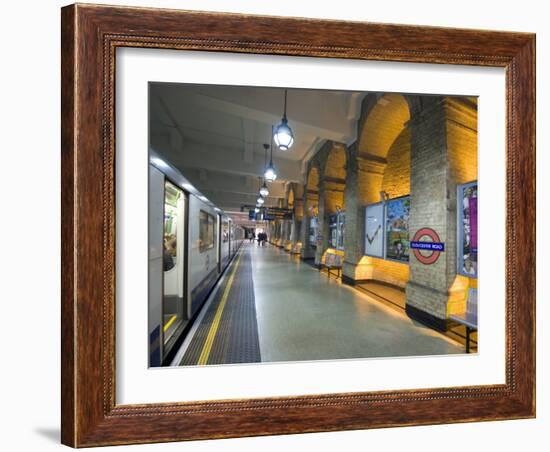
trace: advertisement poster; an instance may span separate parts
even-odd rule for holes
[[[344,246],[345,226],[345,213],[343,212],[339,212],[337,218],[338,225],[337,232],[337,239],[336,248],[339,250],[344,250]]]
[[[309,240],[310,245],[315,247],[317,244],[317,230],[318,228],[317,217],[311,217],[310,219]]]
[[[458,198],[459,240],[458,255],[458,273],[470,277],[477,278],[478,248],[478,196],[477,181],[459,186],[458,191]]]
[[[365,254],[370,256],[382,258],[384,257],[384,203],[379,203],[366,206],[365,213]]]
[[[409,225],[410,203],[410,197],[404,197],[387,201],[386,206],[386,258],[389,259],[404,262],[409,262]]]
[[[337,247],[338,234],[338,230],[337,215],[335,214],[329,216],[329,245],[332,249]]]

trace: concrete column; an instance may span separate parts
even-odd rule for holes
[[[307,198],[307,180],[303,187],[303,197],[302,195],[303,203],[303,216],[302,225],[300,233],[300,240],[302,243],[302,247],[300,251],[300,256],[303,260],[308,258],[306,251],[307,245],[307,239],[309,231],[309,226],[307,223],[307,211],[308,207]]]
[[[298,240],[299,240],[297,226],[297,222],[298,222],[297,218],[296,209],[293,210],[293,211],[291,223],[290,238],[291,243],[293,248]]]
[[[283,239],[282,247],[283,246],[286,252],[287,250],[288,252],[290,245],[290,241],[289,237],[291,233],[291,221],[289,220],[284,220]]]
[[[276,245],[279,246],[280,246],[281,240],[281,231],[282,227],[280,220],[276,220]]]
[[[299,253],[300,251],[297,244],[301,241],[301,227],[303,215],[303,196],[298,197],[298,186],[296,183],[295,188],[296,188],[295,195],[294,207],[292,223],[292,232],[293,236],[291,238],[292,244],[291,253]]]
[[[448,101],[442,97],[424,98],[421,107],[412,112],[409,124],[411,135],[411,204],[409,228],[411,241],[417,231],[423,228],[429,228],[435,231],[445,246],[445,252],[441,253],[437,261],[429,265],[424,264],[417,259],[411,249],[409,261],[410,277],[406,287],[406,311],[410,317],[439,330],[446,330],[446,318],[449,290],[456,276],[456,183],[450,175],[447,114]]]
[[[325,182],[322,178],[319,182],[319,194],[318,217],[318,237],[321,236],[317,240],[315,252],[315,265],[320,266],[322,261],[322,257],[328,246],[329,225],[328,220],[328,215],[326,203],[326,186]]]
[[[315,249],[310,246],[309,241],[310,226],[309,221],[309,208],[311,207],[312,201],[308,199],[308,195],[307,182],[304,186],[303,203],[303,210],[304,210],[302,222],[301,233],[301,238],[302,246],[300,254],[302,259],[311,259],[315,257]]]
[[[290,223],[290,236],[288,248],[289,252],[292,253],[295,248],[296,243],[299,239],[298,235],[297,234],[297,220],[296,207],[294,207],[293,210],[292,214],[292,218],[289,223]]]
[[[373,156],[360,156],[356,146],[352,145],[348,150],[346,172],[346,183],[344,192],[345,200],[346,224],[344,238],[344,261],[342,275],[342,281],[347,284],[354,285],[372,278],[372,264],[370,260],[364,258],[364,244],[365,214],[364,209],[367,203],[379,202],[379,193],[372,187],[380,187],[387,161]]]

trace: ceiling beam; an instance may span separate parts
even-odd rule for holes
[[[170,110],[170,116],[177,121],[177,117],[173,107],[181,103],[180,97],[184,97],[187,104],[191,103],[196,106],[202,108],[221,112],[243,118],[268,124],[276,124],[280,122],[283,111],[268,111],[266,103],[252,106],[247,106],[230,101],[228,101],[188,90],[174,96],[174,91],[167,89],[167,87],[162,87],[156,90],[156,94],[162,99],[161,104],[165,107]],[[354,127],[350,124],[346,124],[343,131],[340,123],[340,130],[337,128],[331,128],[329,123],[322,126],[316,125],[301,118],[299,120],[296,116],[289,115],[289,121],[292,127],[299,129],[314,136],[318,136],[335,141],[346,142],[354,132]]]
[[[245,175],[257,177],[263,174],[264,168],[264,156],[258,153],[253,153],[251,162],[243,161],[243,155],[240,151],[211,145],[207,145],[189,142],[184,142],[181,147],[174,147],[172,141],[164,134],[151,134],[152,147],[155,151],[174,165],[185,175],[185,169],[197,168],[225,173]],[[274,152],[273,159],[279,180],[288,181],[297,181],[301,180],[300,171],[300,162],[279,158]]]
[[[244,144],[243,160],[247,163],[253,163],[254,155],[254,138],[255,122],[247,118],[243,118],[242,121]]]

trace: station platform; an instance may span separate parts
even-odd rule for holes
[[[388,357],[395,356],[415,356],[464,353],[463,345],[442,334],[413,321],[404,314],[381,303],[366,293],[345,285],[274,246],[259,247],[256,243],[244,243],[209,298],[181,346],[172,365],[204,365]]]

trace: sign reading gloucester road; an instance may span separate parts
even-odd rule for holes
[[[432,250],[437,251],[444,251],[444,243],[438,242],[413,241],[410,242],[410,247],[414,249]]]
[[[432,228],[423,228],[418,230],[414,236],[412,241],[410,241],[410,247],[413,251],[413,253],[417,260],[423,264],[430,265],[434,263],[438,260],[440,253],[445,251],[445,247],[444,243],[440,241],[438,234]],[[421,240],[426,238],[432,240],[430,241]],[[428,252],[424,255],[422,251]]]

